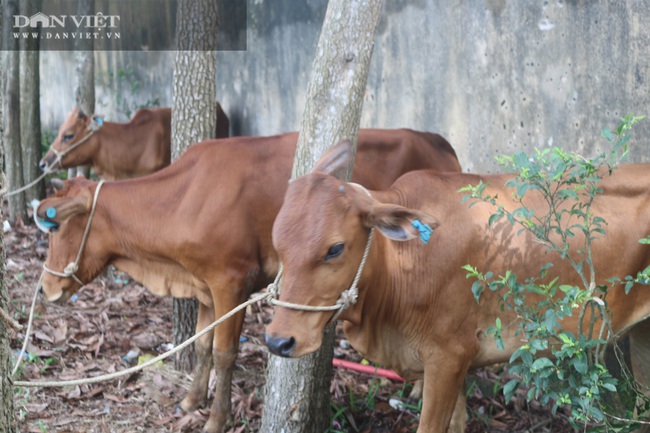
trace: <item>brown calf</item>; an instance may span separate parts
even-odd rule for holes
[[[171,108],[152,108],[138,110],[130,121],[126,123],[105,122],[99,116],[89,116],[75,108],[60,128],[57,136],[46,155],[42,158],[39,164],[42,170],[57,164],[57,155],[62,154],[58,166],[63,169],[83,165],[90,165],[96,174],[106,180],[111,180],[140,177],[157,171],[169,165],[171,161]],[[229,120],[217,102],[217,131],[216,138],[228,138]]]
[[[43,201],[37,209],[37,215],[56,227],[50,235],[46,267],[59,274],[67,268],[72,271],[69,279],[46,272],[42,282],[46,300],[63,302],[84,283],[91,282],[109,263],[126,272],[156,294],[196,298],[199,302],[198,332],[242,302],[253,292],[266,286],[277,273],[278,260],[271,242],[272,224],[282,203],[290,175],[298,133],[270,137],[245,137],[208,141],[191,146],[180,159],[167,168],[143,178],[105,183],[100,191],[87,239],[76,270],[67,266],[77,257],[98,183],[83,179],[68,180],[54,197]],[[353,179],[371,188],[386,188],[405,171],[431,167],[441,171],[459,171],[460,167],[452,147],[439,135],[405,130],[361,130]],[[209,373],[213,359],[217,377],[215,398],[205,432],[222,432],[231,413],[230,394],[231,378],[243,322],[243,311],[196,342],[198,359],[193,383],[181,406],[191,411],[207,399]]]
[[[358,301],[340,314],[347,337],[354,348],[371,360],[401,373],[404,378],[424,378],[423,405],[418,433],[446,433],[467,370],[499,362],[505,362],[522,343],[513,326],[504,327],[505,350],[498,350],[493,339],[485,337],[485,332],[499,316],[505,325],[517,321],[512,311],[500,311],[497,294],[486,291],[477,304],[470,289],[472,284],[461,267],[467,263],[500,276],[511,269],[520,279],[537,275],[544,264],[553,262],[549,277],[561,276],[564,284],[580,284],[579,278],[567,262],[526,235],[522,235],[505,220],[488,226],[488,217],[496,208],[484,203],[469,207],[461,202],[460,188],[481,181],[489,185],[485,193],[499,197],[499,203],[511,211],[518,206],[511,191],[503,186],[509,175],[438,174],[432,171],[421,171],[404,174],[389,190],[368,192],[337,180],[328,174],[337,170],[336,164],[319,163],[312,173],[291,183],[273,229],[273,243],[284,267],[279,301],[310,306],[333,306],[350,285],[358,269],[372,229],[374,236],[358,285]],[[635,275],[650,265],[650,246],[638,244],[650,231],[650,165],[631,165],[622,167],[600,183],[604,193],[595,199],[592,210],[607,221],[607,235],[593,242],[593,258],[599,284],[612,277]],[[282,356],[299,357],[315,351],[321,346],[323,328],[334,314],[300,311],[279,306],[266,332],[267,345],[272,352]],[[641,285],[626,295],[623,287],[610,290],[607,300],[613,316],[614,332],[621,332],[650,315],[650,289]],[[632,343],[637,345],[646,370],[650,361],[650,334],[633,331]],[[419,241],[420,232],[412,224],[417,220],[435,229],[428,244]],[[530,192],[525,201],[540,216],[546,211],[546,202]],[[564,326],[576,334],[576,317],[565,319]],[[352,156],[344,145],[333,151]],[[348,163],[342,156],[328,160]],[[575,245],[582,242],[576,233]],[[527,303],[537,300],[529,295]]]

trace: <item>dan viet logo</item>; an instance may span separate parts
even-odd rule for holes
[[[94,15],[47,15],[41,12],[38,12],[30,17],[22,15],[14,15],[14,29],[21,29],[21,32],[14,32],[14,38],[22,38],[27,39],[31,38],[52,39],[120,39],[120,33],[112,30],[118,27],[120,19],[120,15],[105,15],[100,12]],[[42,27],[41,34],[34,32],[30,32],[29,29],[36,29]]]

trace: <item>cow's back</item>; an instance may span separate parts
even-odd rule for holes
[[[363,184],[370,189],[380,190],[389,188],[394,181],[406,172],[424,169],[431,169],[437,172],[460,172],[461,168],[455,152],[447,140],[438,134],[416,131],[408,129],[361,129],[359,133],[357,155],[355,161],[355,182]]]
[[[567,260],[561,260],[558,253],[548,251],[547,247],[534,240],[529,233],[520,233],[520,227],[512,226],[505,217],[490,225],[487,221],[498,208],[490,203],[478,203],[470,207],[461,201],[464,194],[458,191],[469,184],[476,185],[480,181],[487,185],[485,194],[499,197],[499,204],[511,213],[521,205],[514,196],[514,190],[502,187],[511,176],[505,175],[484,176],[460,174],[439,174],[421,171],[405,174],[394,185],[402,197],[409,197],[399,204],[431,214],[440,224],[432,236],[427,250],[418,247],[417,243],[398,243],[393,246],[401,256],[410,256],[410,263],[424,275],[443,277],[444,285],[436,285],[436,278],[423,278],[429,283],[417,293],[411,293],[403,299],[421,299],[425,290],[429,297],[427,303],[447,312],[446,319],[471,317],[479,322],[478,328],[485,329],[494,324],[494,317],[500,317],[505,324],[515,320],[510,310],[501,311],[495,294],[486,290],[482,296],[479,309],[470,290],[471,282],[460,269],[468,263],[482,272],[492,272],[496,275],[503,275],[512,270],[521,281],[538,275],[543,266],[550,262],[555,265],[547,271],[548,281],[559,276],[561,284],[582,285],[582,281]],[[650,256],[647,246],[637,242],[650,233],[650,165],[625,165],[614,171],[612,176],[606,175],[598,186],[604,191],[596,196],[591,209],[594,215],[604,218],[605,235],[597,234],[591,245],[597,284],[611,287],[607,280],[611,278],[633,276],[650,265]],[[615,332],[620,332],[639,320],[650,315],[650,300],[643,286],[636,287],[627,295],[622,285],[611,289],[607,298],[610,306],[616,306],[612,324]],[[504,334],[506,352],[497,350],[493,343],[486,344],[472,366],[477,367],[507,360],[511,349],[520,343],[518,337]],[[549,211],[546,202],[537,191],[528,191],[523,204],[534,209],[537,218]],[[573,260],[582,260],[584,256],[576,251],[584,246],[584,239],[580,231],[574,228],[574,236],[569,238]],[[566,318],[566,325],[574,332],[576,317]],[[409,291],[416,286],[412,281],[406,281],[401,289]],[[405,305],[403,314],[410,314],[415,305]],[[429,311],[429,317],[436,317],[435,311]],[[580,223],[576,218],[570,225]]]
[[[152,191],[160,189],[167,203],[175,203],[169,222],[170,226],[183,228],[168,233],[170,245],[181,245],[194,262],[206,262],[212,259],[202,256],[216,245],[223,251],[240,251],[239,256],[254,257],[264,267],[266,275],[273,275],[278,268],[271,240],[272,225],[283,201],[290,177],[298,136],[296,132],[266,137],[239,137],[201,142],[193,145],[171,166],[145,178],[133,180],[133,185],[142,182],[154,202],[161,201]],[[366,133],[362,129],[352,180],[370,188],[387,187],[411,167],[420,168],[436,158],[437,153],[426,140],[410,140],[415,135],[410,131],[405,134],[400,130],[394,136],[388,131]],[[445,165],[453,168],[454,164]]]

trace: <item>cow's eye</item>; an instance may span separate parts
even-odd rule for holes
[[[74,138],[74,134],[65,134],[63,137],[64,141],[67,141],[65,142],[72,140]]]
[[[325,257],[324,258],[326,261],[337,257],[341,255],[344,249],[344,243],[336,243],[330,247]]]

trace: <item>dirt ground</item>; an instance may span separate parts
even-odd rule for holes
[[[32,337],[16,380],[72,379],[96,376],[125,369],[138,362],[168,350],[171,339],[171,299],[155,296],[123,274],[115,272],[110,277],[107,273],[82,289],[62,307],[37,300]],[[62,433],[199,432],[207,417],[207,409],[187,414],[177,406],[192,379],[189,375],[175,371],[169,358],[158,365],[120,380],[67,388],[17,388],[15,398],[16,422],[21,433],[57,432]],[[331,389],[333,421],[330,432],[397,433],[416,432],[418,420],[418,402],[407,399],[411,385],[335,368]],[[552,416],[549,410],[537,404],[526,404],[521,392],[506,404],[500,391],[500,384],[508,381],[501,369],[495,367],[475,372],[468,380],[469,387],[467,432],[572,432],[564,415]],[[248,312],[233,383],[232,398],[234,422],[229,433],[255,432],[259,429],[263,399],[264,371],[268,352],[262,343],[264,327],[270,321],[271,309],[265,305],[252,305]],[[18,226],[5,233],[10,313],[19,323],[26,325],[32,297],[47,251],[47,236],[30,226]],[[25,336],[24,331],[13,334],[11,342],[15,362]],[[362,358],[353,350],[338,347],[335,356],[359,362]],[[395,400],[405,404],[393,409]]]

